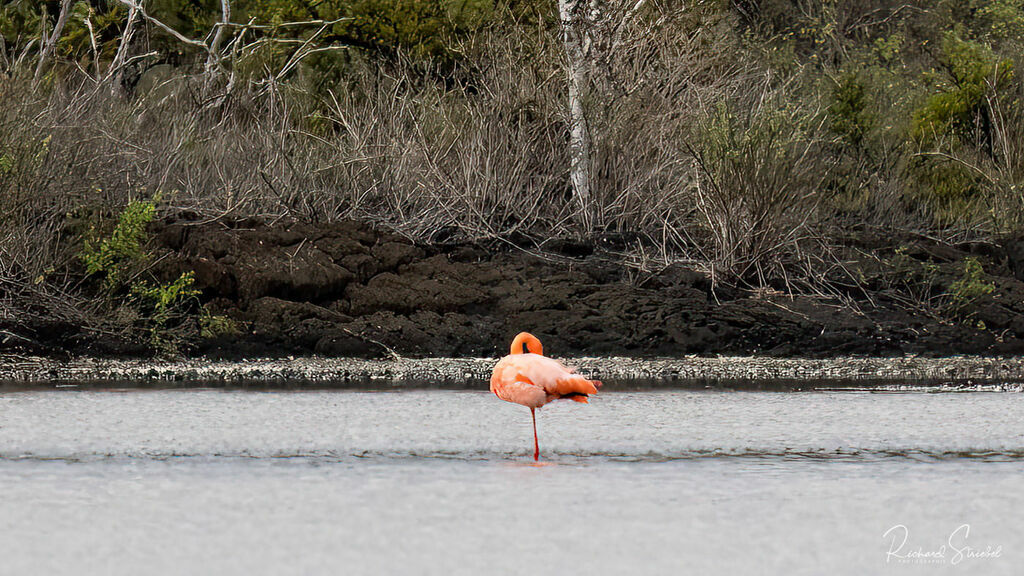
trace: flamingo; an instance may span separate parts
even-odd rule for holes
[[[500,399],[529,407],[531,411],[535,444],[534,460],[539,460],[539,444],[537,436],[535,410],[554,400],[567,399],[587,404],[589,394],[595,394],[601,385],[600,381],[587,379],[555,360],[544,356],[541,342],[530,333],[522,332],[512,342],[509,355],[500,359],[494,368],[490,383],[490,390]]]

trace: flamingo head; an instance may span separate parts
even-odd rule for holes
[[[531,353],[539,355],[543,355],[543,350],[540,340],[531,334],[526,332],[522,332],[517,335],[513,341],[510,348],[510,354],[516,354]]]

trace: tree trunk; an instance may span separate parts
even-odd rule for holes
[[[42,48],[36,70],[33,82],[33,86],[37,85],[41,78],[47,62],[55,50],[58,41],[70,15],[72,0],[62,0],[60,10],[57,21],[51,35],[46,40]]]
[[[562,36],[567,63],[568,80],[570,176],[573,195],[579,209],[579,222],[585,233],[591,232],[593,227],[593,209],[591,197],[590,160],[590,137],[587,125],[583,103],[583,97],[588,78],[588,68],[586,42],[582,28],[586,21],[583,17],[583,12],[586,5],[584,0],[559,0]]]
[[[133,37],[138,13],[138,8],[133,5],[129,7],[129,11],[118,49],[108,71],[107,76],[108,79],[113,79],[112,86],[113,91],[121,89],[124,67]]]
[[[231,11],[230,0],[221,0],[221,20],[215,31],[213,39],[211,42],[205,68],[208,82],[218,73],[222,55],[220,51],[223,40],[227,32],[227,26],[230,22]]]

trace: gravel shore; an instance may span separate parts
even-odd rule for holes
[[[256,359],[238,362],[195,359],[168,361],[82,358],[68,361],[17,355],[0,355],[0,383],[11,385],[106,384],[171,385],[246,385],[420,387],[486,388],[494,358],[453,359],[449,358],[374,360],[310,357],[279,359]],[[932,383],[936,384],[1024,382],[1024,357],[856,358],[810,359],[754,357],[690,357],[671,359],[591,358],[564,359],[567,364],[614,387],[642,383],[653,386],[758,385],[783,382],[794,384],[873,386]]]

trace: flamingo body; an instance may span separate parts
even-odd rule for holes
[[[556,360],[534,353],[508,355],[501,359],[495,367],[491,379],[491,391],[503,400],[520,404],[532,408],[539,408],[554,400],[566,398],[585,403],[589,394],[596,394],[599,382],[593,382],[576,373]]]
[[[534,423],[535,449],[534,459],[539,459],[539,447],[537,439],[535,410],[554,400],[569,399],[586,404],[590,394],[596,394],[602,382],[587,379],[555,360],[544,356],[540,340],[526,332],[519,334],[513,341],[509,355],[499,360],[493,371],[490,383],[490,390],[502,400],[523,405],[530,408]]]

